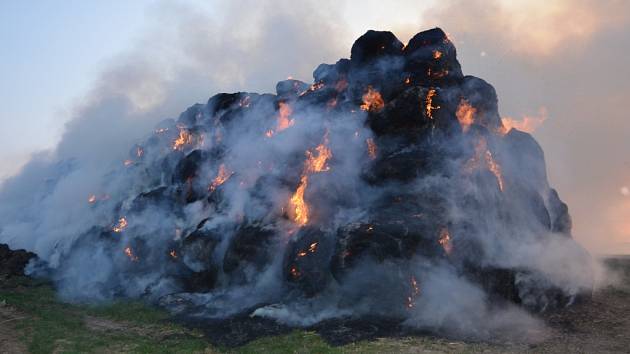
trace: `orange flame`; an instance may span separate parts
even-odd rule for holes
[[[312,151],[308,150],[306,152],[306,159],[299,185],[290,200],[291,211],[293,215],[294,222],[300,226],[307,224],[309,219],[309,208],[304,199],[304,194],[308,184],[308,174],[323,172],[330,170],[330,167],[326,165],[328,160],[332,157],[332,151],[327,147],[328,141],[327,133],[326,132],[322,143],[316,147],[317,157]]]
[[[294,222],[300,226],[307,224],[308,220],[309,210],[308,206],[304,200],[304,196],[305,190],[308,185],[308,175],[303,175],[301,178],[300,183],[296,191],[290,200],[291,206],[293,207],[294,215]]]
[[[208,188],[210,192],[214,191],[221,185],[231,177],[232,173],[227,170],[224,164],[220,164],[219,169],[217,175],[213,181]]]
[[[442,52],[438,50],[434,50],[433,53],[433,58],[437,60],[438,59],[442,57]]]
[[[368,90],[362,97],[363,103],[360,107],[362,110],[367,111],[378,112],[384,108],[384,102],[379,92],[375,90],[370,86],[368,86]]]
[[[294,120],[293,119],[289,119],[289,117],[292,113],[292,109],[287,103],[281,102],[279,104],[279,114],[277,126],[277,131],[279,132],[284,130],[290,127],[294,124]]]
[[[174,259],[177,259],[178,258],[177,254],[175,250],[171,250],[169,253],[170,257]]]
[[[456,116],[464,132],[467,132],[472,124],[474,123],[474,115],[476,114],[476,110],[466,99],[462,99],[459,104],[456,112]]]
[[[184,146],[187,145],[192,144],[192,135],[184,128],[179,128],[179,136],[173,142],[172,146],[173,150],[183,150]]]
[[[377,147],[373,139],[371,138],[367,138],[366,140],[368,152],[369,157],[373,160],[376,159],[377,155]]]
[[[134,254],[132,249],[130,248],[132,247],[126,247],[124,250],[124,252],[131,261],[135,262],[139,260],[139,258],[135,255]]]
[[[488,149],[486,140],[484,138],[480,138],[475,148],[475,153],[473,157],[466,163],[465,167],[466,173],[472,173],[475,169],[479,168],[479,162],[483,159],[488,170],[494,174],[497,180],[500,191],[504,192],[504,182],[500,165],[495,161],[493,156],[489,149]]]
[[[453,248],[450,235],[448,228],[444,227],[440,231],[438,242],[443,248],[446,254],[449,255],[452,253]]]
[[[404,82],[407,86],[408,85],[412,82],[411,81],[410,77],[407,77]]]
[[[546,121],[547,117],[547,111],[545,107],[541,107],[538,116],[525,116],[519,120],[509,117],[502,117],[503,128],[501,128],[499,132],[503,135],[507,134],[513,128],[524,132],[531,133],[533,132],[541,125]]]
[[[128,222],[126,218],[124,216],[120,218],[119,219],[116,224],[112,226],[112,231],[116,233],[120,233],[121,232],[128,226]]]
[[[434,98],[436,94],[436,90],[432,88],[428,91],[425,101],[426,111],[426,115],[431,119],[433,119],[433,111],[438,109],[441,107],[439,106],[434,106],[433,103],[433,98]]]

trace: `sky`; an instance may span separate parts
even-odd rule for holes
[[[568,204],[573,217],[575,238],[594,253],[630,253],[630,121],[628,105],[630,101],[630,71],[626,63],[630,48],[630,1],[572,1],[558,0],[536,1],[292,1],[165,1],[147,0],[125,1],[0,1],[0,98],[0,180],[16,174],[33,154],[89,153],[89,145],[125,149],[163,118],[173,117],[195,102],[205,102],[214,92],[243,90],[272,92],[276,82],[291,76],[310,83],[312,70],[320,63],[348,57],[352,41],[369,29],[391,30],[405,43],[415,33],[438,25],[446,31],[456,45],[464,73],[481,77],[496,86],[501,116],[522,119],[527,116],[542,123],[533,134],[544,149],[550,181]],[[123,96],[133,103],[132,113],[122,113],[110,103]],[[95,115],[110,125],[87,126],[81,122]]]

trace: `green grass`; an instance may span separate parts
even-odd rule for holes
[[[434,352],[458,353],[488,349],[483,347],[469,346],[462,343],[449,343],[444,340],[425,337],[401,339],[385,339],[367,342],[354,343],[339,347],[330,346],[316,332],[297,330],[284,335],[263,337],[238,348],[215,348],[197,331],[188,329],[169,320],[168,313],[136,301],[127,301],[98,306],[74,305],[64,303],[57,300],[54,290],[49,284],[22,278],[13,278],[0,289],[0,302],[5,301],[7,305],[15,308],[27,318],[12,321],[13,326],[20,334],[19,340],[26,344],[29,351],[36,354],[43,353],[210,353],[374,353],[430,350]],[[102,324],[115,326],[112,328],[97,328],[88,326],[86,320]]]

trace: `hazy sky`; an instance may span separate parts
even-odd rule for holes
[[[534,134],[545,150],[550,181],[568,203],[574,219],[575,238],[595,252],[630,253],[630,116],[630,72],[626,63],[630,49],[630,1],[301,1],[76,1],[0,1],[0,98],[0,179],[15,174],[33,152],[54,148],[62,137],[67,122],[81,116],[81,108],[111,92],[124,94],[147,116],[148,124],[173,115],[221,90],[272,91],[276,82],[289,76],[311,82],[311,72],[320,62],[333,62],[348,55],[353,40],[368,29],[392,30],[404,43],[417,31],[440,25],[454,40],[464,72],[484,78],[497,88],[501,115],[516,118],[545,115],[547,119]],[[138,123],[129,135],[138,134],[146,126]],[[86,143],[94,137],[86,130]]]

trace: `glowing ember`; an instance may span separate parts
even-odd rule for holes
[[[316,252],[318,244],[319,243],[315,242],[311,244],[310,244],[309,248],[309,252],[314,253]]]
[[[132,160],[128,159],[123,162],[124,166],[126,166],[126,167],[130,166],[135,162]]]
[[[174,259],[177,259],[178,258],[177,254],[175,250],[171,250],[169,253],[170,257]]]
[[[415,277],[411,275],[410,282],[411,293],[407,298],[407,302],[406,304],[407,308],[413,308],[415,305],[415,300],[420,293],[420,289],[417,281]]]
[[[431,119],[433,119],[433,111],[438,109],[441,107],[439,106],[434,106],[433,103],[433,98],[434,98],[436,94],[436,90],[432,88],[429,90],[425,99],[426,115]]]
[[[135,262],[139,260],[139,258],[135,255],[134,254],[132,249],[130,248],[132,247],[126,247],[124,250],[125,255],[127,255],[127,256],[131,261]]]
[[[292,277],[296,278],[300,277],[301,274],[295,265],[292,265],[290,269],[290,273],[292,276]]]
[[[220,164],[218,172],[217,175],[213,181],[208,188],[211,192],[217,190],[215,189],[229,179],[232,174],[232,173],[227,170],[224,164]]]
[[[173,142],[172,146],[173,150],[183,150],[184,146],[192,144],[192,135],[184,128],[179,128],[179,136]]]
[[[384,102],[379,92],[375,90],[370,86],[368,86],[368,91],[362,96],[363,104],[359,107],[365,111],[377,112],[383,109],[384,105]]]
[[[451,239],[448,228],[442,228],[440,231],[438,242],[443,248],[446,254],[449,255],[452,253],[453,247],[451,241]]]
[[[404,84],[409,85],[411,83],[411,79],[408,77],[407,77],[404,82]]]
[[[524,116],[521,120],[517,120],[510,117],[505,117],[501,118],[503,126],[498,132],[504,135],[506,134],[513,128],[525,132],[530,133],[534,132],[540,125],[542,125],[547,118],[547,112],[545,107],[541,107],[538,116]]]
[[[377,155],[377,147],[373,139],[371,138],[366,139],[366,140],[368,152],[369,157],[373,160],[376,159]]]
[[[111,227],[113,228],[111,228],[113,232],[118,233],[122,232],[128,225],[128,223],[127,219],[123,216],[118,220],[116,224]]]
[[[495,161],[493,156],[487,146],[487,141],[481,137],[475,147],[475,153],[473,157],[467,162],[465,166],[465,172],[470,173],[479,168],[482,159],[485,164],[486,168],[495,175],[500,191],[504,191],[504,183],[501,168],[499,164]]]
[[[300,94],[299,96],[302,96],[306,94],[307,93],[315,91],[320,89],[326,85],[322,82],[318,82],[311,85],[308,89],[301,93]]]
[[[501,169],[499,165],[494,159],[491,152],[487,149],[485,153],[485,158],[486,164],[488,168],[495,176],[497,180],[498,186],[499,184],[499,189],[503,192],[504,188],[504,184]]]
[[[458,107],[456,112],[456,116],[464,132],[467,132],[472,124],[474,123],[474,117],[476,110],[466,99],[462,99]]]
[[[442,52],[438,50],[434,50],[433,53],[433,58],[437,60],[438,59],[442,57]]]
[[[93,204],[97,201],[97,197],[93,194],[88,197],[88,203]]]

